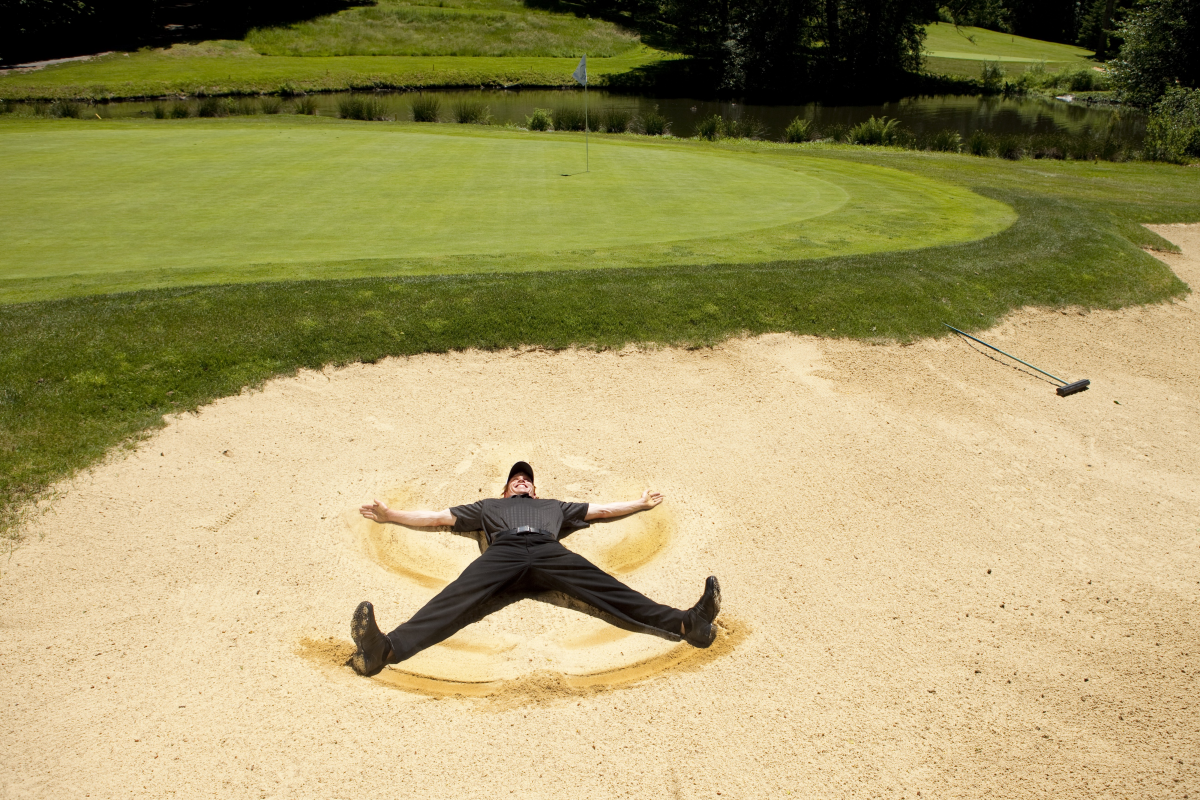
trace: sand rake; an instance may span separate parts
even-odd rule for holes
[[[1090,382],[1087,378],[1070,383],[1030,364],[950,325],[943,323],[945,327],[965,337],[985,346],[1044,375],[1045,375],[1063,385],[1056,387],[1056,392],[1059,396],[1063,397],[1089,389]]]

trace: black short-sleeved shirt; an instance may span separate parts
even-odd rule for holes
[[[559,537],[590,525],[585,519],[588,508],[588,503],[573,503],[547,499],[534,499],[522,494],[507,498],[487,498],[468,505],[455,506],[449,509],[456,519],[452,530],[459,532],[484,531],[490,541],[494,533],[523,526],[528,526],[548,531]]]

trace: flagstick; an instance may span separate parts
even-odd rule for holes
[[[590,159],[589,136],[588,110],[587,95],[587,84],[586,81],[584,85],[585,91],[585,162],[586,172],[590,172]]]

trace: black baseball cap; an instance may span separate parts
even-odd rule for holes
[[[515,475],[522,473],[528,476],[531,482],[534,482],[534,475],[532,467],[526,461],[518,461],[511,468],[505,485],[512,480]]]

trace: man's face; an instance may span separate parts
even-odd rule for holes
[[[514,475],[507,485],[505,495],[510,496],[520,494],[528,494],[532,496],[534,494],[535,488],[531,479],[523,473],[519,473]]]

